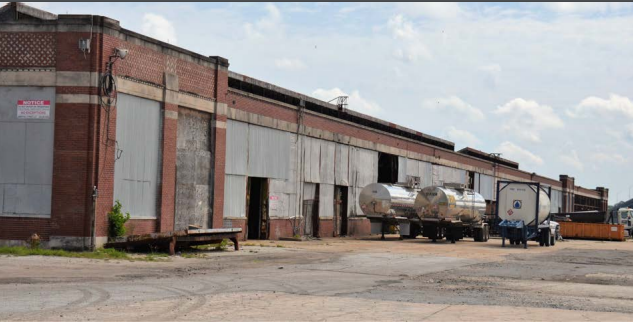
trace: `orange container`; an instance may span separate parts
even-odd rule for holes
[[[563,238],[595,239],[598,240],[625,241],[624,225],[615,224],[591,223],[559,222],[560,226],[560,232]]]

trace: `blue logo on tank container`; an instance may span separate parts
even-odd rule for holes
[[[513,203],[513,209],[521,209],[522,203],[522,201],[520,200],[514,200]]]

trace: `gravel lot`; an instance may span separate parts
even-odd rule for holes
[[[175,256],[164,262],[111,261],[44,257],[0,257],[0,320],[312,320],[531,320],[590,321],[633,320],[633,242],[565,241],[548,248],[532,243],[526,251],[518,246],[502,248],[500,239],[492,239],[486,244],[466,241],[456,243],[432,243],[422,238],[401,241],[392,235],[385,242],[376,237],[362,239],[338,238],[301,242],[284,242],[258,241],[255,246],[244,246],[241,251],[213,251],[202,253],[205,258],[186,258]]]

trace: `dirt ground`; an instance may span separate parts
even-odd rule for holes
[[[0,320],[221,320],[225,321],[296,320],[432,320],[498,321],[502,320],[615,321],[633,321],[633,242],[608,242],[572,240],[558,243],[553,247],[539,247],[535,242],[526,250],[517,246],[502,248],[500,239],[492,239],[487,243],[477,243],[467,240],[453,244],[443,242],[433,243],[425,239],[400,240],[391,235],[385,242],[373,237],[364,239],[336,238],[299,242],[250,241],[239,251],[213,251],[202,253],[206,258],[186,258],[175,256],[164,262],[111,261],[44,257],[0,257]]]

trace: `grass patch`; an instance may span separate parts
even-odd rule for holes
[[[105,249],[101,248],[96,250],[93,252],[75,252],[71,251],[22,247],[24,246],[8,247],[0,247],[0,255],[21,256],[51,256],[73,258],[101,259],[104,260],[138,260],[155,261],[161,258],[166,258],[168,254],[156,253],[148,254],[147,256],[137,257],[130,256],[128,253],[113,249]]]

